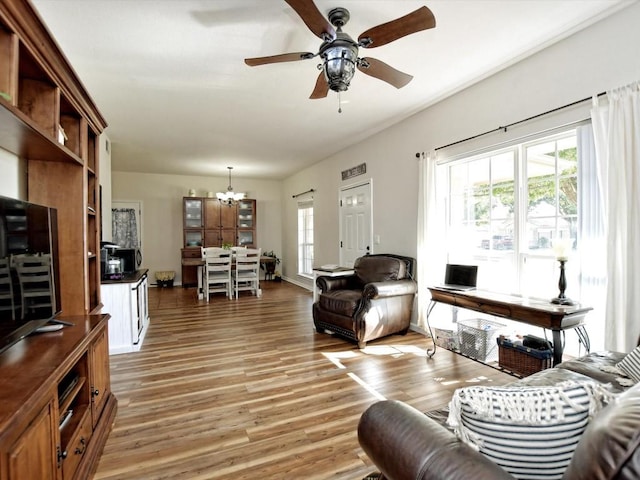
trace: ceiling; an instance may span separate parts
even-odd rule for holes
[[[621,0],[315,0],[323,15],[336,6],[347,7],[352,17],[343,30],[355,38],[368,28],[395,19],[427,4],[436,17],[437,28],[416,33],[359,55],[374,57],[415,78],[402,90],[357,71],[348,91],[342,94],[342,113],[338,113],[338,96],[332,91],[325,99],[309,100],[318,72],[318,59],[251,67],[242,62],[244,58],[303,51],[317,52],[321,42],[284,0],[32,0],[109,124],[107,134],[112,144],[112,170],[169,174],[227,176],[227,166],[234,166],[233,176],[280,180],[400,121],[467,86],[607,16],[630,2]]]

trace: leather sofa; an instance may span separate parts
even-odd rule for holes
[[[382,473],[379,479],[396,480],[415,479],[456,480],[489,480],[514,479],[511,475],[483,455],[459,440],[445,424],[448,414],[448,408],[423,413],[402,402],[389,400],[374,403],[362,415],[358,428],[358,439],[365,452]],[[554,368],[541,371],[510,385],[551,386],[567,381],[582,381],[592,379],[599,383],[609,384],[611,390],[620,394],[593,417],[582,435],[562,480],[631,480],[640,478],[640,384],[625,388],[619,384],[615,374],[603,372],[600,366],[615,366],[626,354],[613,352],[591,353],[581,358],[564,362]]]
[[[359,348],[365,348],[367,342],[396,333],[405,334],[409,329],[417,285],[410,275],[408,268],[413,268],[413,258],[396,255],[369,255],[358,258],[354,263],[354,274],[340,277],[319,276],[315,281],[320,292],[319,299],[313,306],[313,315],[314,325],[318,333],[331,332],[357,343]]]

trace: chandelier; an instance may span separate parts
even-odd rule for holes
[[[217,192],[216,196],[221,203],[231,206],[235,204],[236,202],[245,198],[245,193],[235,193],[231,185],[231,171],[234,167],[227,167],[229,171],[229,184],[227,188],[226,192]]]

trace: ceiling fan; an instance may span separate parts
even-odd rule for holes
[[[386,82],[400,89],[410,82],[413,77],[396,69],[381,61],[370,57],[358,57],[359,48],[372,48],[381,46],[413,33],[435,27],[435,16],[425,5],[404,16],[369,29],[361,34],[356,42],[342,30],[350,18],[349,10],[342,8],[333,8],[328,15],[328,20],[322,15],[312,0],[285,0],[296,12],[311,31],[323,41],[317,53],[307,52],[288,53],[270,56],[244,59],[247,65],[252,66],[311,59],[319,55],[323,62],[317,66],[321,71],[317,79],[315,87],[310,96],[312,100],[326,97],[329,91],[343,92],[347,90],[356,68],[363,73]]]

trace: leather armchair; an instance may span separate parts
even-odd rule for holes
[[[416,282],[410,278],[407,268],[413,265],[413,258],[398,256],[372,255],[358,258],[354,263],[354,274],[349,276],[335,277],[320,276],[315,281],[320,292],[319,299],[313,306],[313,317],[315,327],[318,333],[332,332],[347,339],[357,342],[359,348],[364,348],[369,341],[396,333],[405,334],[409,329],[414,300],[417,289]]]

